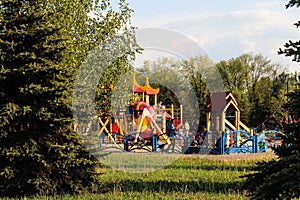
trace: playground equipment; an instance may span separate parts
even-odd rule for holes
[[[250,133],[251,134],[253,134],[253,129],[251,129],[241,122],[240,117],[241,110],[238,102],[235,98],[231,92],[218,92],[220,93],[216,93],[212,94],[211,98],[207,101],[206,120],[206,126],[209,132],[210,131],[219,131],[223,132],[227,130],[243,130]]]
[[[162,106],[160,113],[156,112],[157,96],[160,89],[151,87],[148,77],[146,78],[146,82],[144,86],[140,86],[135,79],[135,74],[133,77],[133,93],[143,97],[140,99],[135,99],[134,103],[126,106],[125,105],[123,110],[122,108],[115,114],[110,114],[106,113],[98,117],[98,141],[97,148],[106,151],[119,151],[142,152],[154,152],[158,151],[171,152],[182,152],[184,142],[182,137],[170,138],[166,133],[166,125],[167,121],[176,116],[176,125],[180,126],[182,114],[182,106],[176,109],[173,105],[169,108]],[[154,96],[155,105],[149,106],[150,98]],[[85,130],[91,130],[89,127]]]
[[[280,136],[284,135],[282,132],[273,130],[264,130],[259,133],[254,129],[247,127],[240,119],[241,113],[241,109],[238,102],[231,92],[214,93],[207,102],[206,117],[206,123],[207,133],[205,137],[201,142],[189,133],[182,133],[181,130],[183,118],[182,106],[176,109],[173,105],[168,109],[164,105],[158,113],[156,109],[157,101],[157,95],[161,89],[151,87],[147,76],[145,86],[140,86],[135,79],[135,74],[133,77],[133,94],[141,95],[141,99],[136,99],[133,104],[128,105],[114,114],[110,113],[106,113],[95,118],[87,127],[81,128],[77,126],[76,130],[87,133],[92,132],[97,133],[97,148],[106,151],[152,152],[198,153],[226,154],[239,153],[253,153],[264,152],[269,148],[280,143]],[[167,121],[172,119],[173,123],[177,130],[177,135],[173,137],[167,136]],[[154,96],[154,106],[149,106],[150,98]]]
[[[211,136],[215,135],[215,145],[210,145],[214,148],[210,153],[219,154],[223,154],[247,152],[257,152],[257,138],[262,138],[262,136],[253,135],[254,131],[241,122],[240,118],[241,114],[241,110],[238,102],[235,98],[231,92],[219,92],[211,95],[210,99],[206,103],[207,107],[206,114],[206,125],[209,133],[213,132],[215,134],[208,134],[208,140],[212,140]]]
[[[249,133],[242,130],[237,130],[233,131],[227,131],[223,132],[222,136],[219,138],[214,148],[210,151],[210,153],[215,154],[223,154],[242,153],[255,153],[264,152],[266,151],[265,140],[265,133],[261,133],[257,135],[252,135],[252,137]]]
[[[243,123],[241,122],[240,117],[241,110],[237,101],[231,92],[227,92],[225,93],[214,93],[211,97],[207,102],[207,112],[206,117],[207,127],[209,131],[207,140],[211,142],[213,148],[211,149],[210,153],[215,154],[249,153],[255,153],[264,152],[270,147],[275,145],[278,140],[279,142],[279,137],[274,137],[274,135],[284,135],[281,131],[269,130],[264,130],[258,133],[256,130],[248,127]]]
[[[158,88],[155,89],[151,87],[151,85],[149,83],[149,79],[150,78],[146,77],[146,82],[144,86],[140,86],[137,82],[135,76],[135,72],[133,75],[133,92],[135,93],[142,94],[142,101],[145,101],[148,105],[149,103],[149,98],[154,95],[154,105],[157,105],[157,94],[159,93],[160,89]]]

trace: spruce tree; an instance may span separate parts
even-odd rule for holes
[[[74,192],[93,184],[93,168],[95,164],[81,145],[75,133],[72,129],[71,120],[72,113],[70,107],[70,94],[72,70],[61,64],[65,47],[66,41],[60,27],[48,21],[56,15],[51,10],[46,8],[46,2],[38,1],[16,1],[10,0],[2,3],[1,14],[2,18],[1,23],[1,72],[0,76],[1,94],[0,105],[1,109],[0,132],[1,145],[0,150],[0,169],[1,195],[10,196],[36,193],[41,194],[50,194],[63,191]]]
[[[115,13],[110,10],[101,20],[88,19],[87,14],[93,5],[93,1],[59,1],[37,0],[7,0],[0,3],[0,161],[0,196],[19,196],[37,194],[46,195],[60,193],[71,193],[96,190],[97,180],[95,169],[97,163],[88,153],[82,144],[78,135],[73,129],[72,120],[72,90],[74,79],[80,64],[89,51],[109,35],[114,34],[127,22],[131,10],[126,7],[125,1],[120,1],[121,9],[120,13]],[[102,1],[97,10],[106,10],[109,5],[109,1]]]
[[[273,148],[273,149],[278,156],[278,160],[273,160],[269,162],[263,162],[258,164],[254,169],[255,173],[247,175],[247,179],[243,187],[249,191],[249,196],[253,199],[291,199],[300,197],[300,146],[300,128],[299,121],[289,124],[287,124],[284,129],[284,135],[282,135],[283,142],[280,146]],[[287,94],[288,101],[285,107],[289,113],[299,120],[300,112],[299,108],[300,106],[300,90],[296,90]],[[295,42],[289,41],[285,46],[284,50],[280,49],[278,53],[293,57],[293,61],[300,62],[299,42]],[[300,7],[300,0],[290,0],[286,6],[288,8],[294,6]],[[299,27],[299,22],[295,24]]]
[[[289,40],[284,46],[284,48],[283,50],[280,48],[278,53],[289,57],[293,57],[292,61],[296,62],[300,62],[300,40],[298,41],[293,41]],[[286,6],[287,9],[295,6],[298,7],[300,7],[300,1],[298,0],[289,0],[289,1]],[[300,21],[299,21],[294,24],[295,25],[297,29],[298,28],[300,27]]]
[[[288,87],[295,88],[286,95],[288,100],[284,107],[292,119],[292,123],[285,125],[285,130],[286,136],[283,137],[283,144],[279,147],[274,149],[275,153],[281,158],[285,159],[290,156],[296,155],[300,156],[300,126],[299,122],[300,118],[300,90],[298,89],[299,85],[298,84],[299,74],[295,73],[294,77],[292,76],[287,80],[289,84]],[[285,50],[280,49],[278,53],[281,55],[289,56],[293,57],[292,61],[300,63],[300,40],[295,42],[290,41],[285,44]],[[286,6],[288,8],[295,6],[300,8],[300,0],[290,0]],[[300,26],[300,21],[294,24],[298,27]]]

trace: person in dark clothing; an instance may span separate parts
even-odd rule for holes
[[[204,143],[205,144],[206,144],[205,141],[206,141],[207,131],[208,133],[207,128],[204,128],[200,135],[202,140],[201,145]]]
[[[171,120],[169,120],[167,124],[167,128],[166,133],[168,136],[168,137],[172,138],[176,135],[175,128],[173,124],[173,119]]]

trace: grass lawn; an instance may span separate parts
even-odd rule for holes
[[[99,171],[103,173],[99,178],[102,183],[98,194],[68,195],[52,197],[43,197],[25,198],[28,199],[67,199],[71,200],[88,199],[149,199],[153,200],[160,199],[223,199],[246,199],[246,193],[240,189],[243,179],[239,177],[249,172],[251,167],[259,160],[271,160],[275,155],[268,153],[263,154],[239,155],[209,156],[201,158],[194,155],[182,156],[171,165],[167,167],[152,172],[136,173],[125,172],[103,167]]]

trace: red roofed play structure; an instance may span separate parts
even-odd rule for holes
[[[183,109],[181,104],[179,108],[174,108],[173,104],[169,109],[163,106],[159,109],[157,107],[157,96],[161,88],[154,88],[150,85],[149,78],[145,76],[146,82],[142,87],[136,80],[135,74],[133,74],[132,81],[132,93],[130,94],[134,99],[130,104],[121,106],[117,113],[107,112],[96,117],[97,121],[91,121],[88,126],[75,124],[74,129],[87,135],[96,132],[98,144],[98,149],[103,150],[114,148],[114,151],[147,152],[152,152],[161,151],[165,152],[190,153],[202,153],[206,154],[209,152],[216,154],[245,153],[255,153],[265,151],[266,143],[265,135],[269,133],[282,134],[278,132],[266,131],[259,133],[248,127],[241,121],[241,108],[239,102],[234,96],[232,92],[219,92],[211,94],[210,98],[206,101],[206,126],[200,131],[198,123],[196,129],[191,130],[183,123]],[[150,97],[154,97],[154,105],[150,105]],[[102,89],[115,89],[114,86],[106,86]],[[167,133],[171,124],[172,130],[171,134]],[[85,143],[92,143],[95,141],[85,141]],[[206,131],[205,136],[202,135]]]
[[[253,130],[249,128],[244,124],[241,122],[240,117],[241,109],[238,102],[231,92],[219,92],[211,95],[209,99],[206,104],[207,105],[206,114],[206,126],[209,132],[210,130],[215,131],[226,131],[226,126],[228,130],[238,130],[242,129],[248,132],[253,132]],[[230,115],[227,114],[232,114]]]

